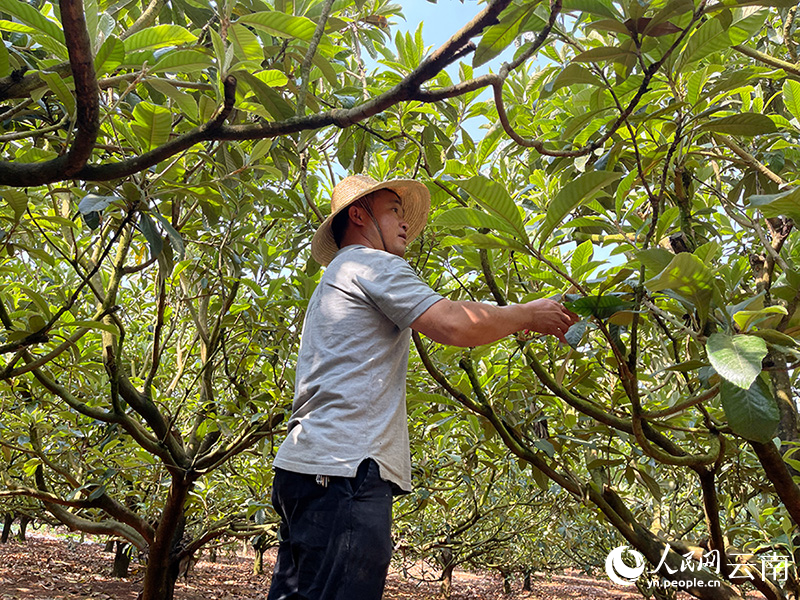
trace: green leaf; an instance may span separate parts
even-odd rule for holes
[[[0,43],[0,77],[6,77],[10,75],[11,71],[11,67],[9,53],[4,43]]]
[[[115,201],[123,199],[117,196],[102,196],[94,194],[86,194],[80,202],[77,209],[83,214],[87,214],[93,212],[101,212],[108,206]]]
[[[66,114],[73,115],[75,108],[75,98],[73,94],[69,89],[61,76],[53,72],[41,71],[39,74],[41,79],[47,83],[48,87],[58,99],[64,107]]]
[[[273,69],[260,71],[254,74],[254,77],[261,81],[263,83],[270,87],[282,87],[288,84],[288,77],[281,71]]]
[[[586,62],[590,63],[616,59],[626,57],[632,55],[636,56],[633,52],[627,51],[617,47],[596,47],[580,53],[572,60],[575,62]]]
[[[157,147],[165,143],[169,138],[172,128],[172,119],[171,114],[166,108],[144,101],[138,103],[134,109],[133,114],[135,122],[131,124],[131,128],[138,137],[143,140],[147,150]]]
[[[748,440],[763,443],[769,443],[775,435],[780,421],[780,412],[776,401],[764,377],[757,377],[748,389],[744,389],[725,380],[721,381],[720,390],[721,402],[730,426],[735,433]]]
[[[577,247],[573,253],[570,262],[570,267],[573,275],[580,274],[581,270],[592,258],[594,249],[591,240],[586,240]]]
[[[3,0],[1,11],[14,16],[21,22],[30,26],[64,45],[65,41],[64,35],[59,24],[50,20],[32,5],[18,0]]]
[[[151,70],[153,73],[168,72],[188,72],[206,69],[214,64],[213,59],[207,54],[198,50],[184,49],[175,49],[161,55]]]
[[[536,4],[530,4],[526,6],[517,6],[512,4],[512,7],[501,15],[498,23],[486,29],[474,53],[472,65],[476,67],[483,65],[503,52],[517,37],[522,23],[533,9]]]
[[[763,195],[753,195],[748,197],[749,206],[752,208],[758,208],[766,218],[781,216],[786,216],[791,218],[796,222],[800,222],[800,186],[779,194]]]
[[[759,310],[742,310],[735,313],[732,317],[742,331],[746,331],[753,326],[767,318],[777,315],[787,315],[787,310],[782,306],[776,305],[766,307]]]
[[[161,253],[163,249],[163,239],[149,215],[141,212],[138,224],[140,230],[149,244],[151,258],[157,258]]]
[[[571,86],[577,84],[587,84],[597,86],[602,86],[603,84],[601,80],[585,67],[575,63],[571,63],[560,72],[554,79],[543,86],[544,91],[548,93],[554,92],[561,88]]]
[[[520,240],[527,242],[528,238],[518,206],[514,202],[503,185],[497,182],[482,176],[476,176],[466,180],[458,182],[459,186],[470,194],[482,207],[508,223]]]
[[[588,171],[568,183],[562,188],[548,207],[546,216],[540,227],[538,234],[539,244],[543,244],[546,239],[566,216],[577,207],[590,201],[600,190],[622,177],[623,173],[604,171]]]
[[[748,39],[761,28],[767,15],[767,11],[755,11],[745,12],[740,9],[733,12],[735,16],[732,22],[724,24],[723,19],[731,15],[727,11],[701,25],[687,42],[681,54],[681,63],[684,68],[692,63],[709,55],[726,49],[733,45],[742,43]]]
[[[179,253],[179,260],[183,260],[185,256],[185,247],[183,239],[179,232],[174,228],[164,216],[157,212],[153,212],[152,214],[161,225],[166,233],[173,247]]]
[[[143,50],[150,50],[193,43],[197,40],[196,36],[185,28],[178,25],[170,24],[163,24],[150,27],[140,30],[124,40],[124,45],[127,53]]]
[[[702,130],[731,135],[750,136],[773,133],[777,132],[777,127],[769,116],[759,113],[743,113],[710,120],[699,127]]]
[[[680,253],[674,257],[666,267],[655,277],[645,282],[645,287],[653,292],[668,289],[675,291],[691,302],[698,312],[701,322],[705,322],[708,315],[709,306],[713,295],[713,286],[714,274],[703,262],[700,258],[689,253]]]
[[[783,95],[784,105],[794,118],[800,120],[800,82],[795,81],[790,79],[786,79],[783,85]]]
[[[530,254],[529,250],[517,241],[505,238],[477,233],[472,233],[463,238],[458,238],[450,236],[445,237],[440,243],[443,246],[459,245],[464,244],[478,248],[485,249],[492,249],[509,250],[526,254]]]
[[[28,195],[20,189],[5,189],[1,192],[3,197],[12,209],[14,213],[14,222],[18,223],[21,218],[26,212],[28,204]]]
[[[663,248],[652,248],[635,253],[636,257],[645,267],[646,273],[652,276],[661,272],[666,268],[673,259],[675,255]]]
[[[316,27],[315,23],[308,18],[288,15],[284,13],[275,11],[262,11],[239,17],[237,22],[250,25],[256,28],[278,37],[289,38],[296,38],[308,41],[312,39]]]
[[[235,48],[236,54],[240,59],[247,61],[264,61],[264,52],[257,36],[246,27],[238,23],[234,23],[228,30],[228,38],[233,44]]]
[[[758,337],[746,335],[731,335],[723,333],[715,333],[710,336],[706,343],[706,349],[712,366],[723,379],[745,390],[749,388],[761,372],[763,359],[767,354],[766,342]]]
[[[507,221],[485,213],[479,210],[462,207],[458,207],[444,212],[437,216],[435,220],[435,224],[440,227],[449,228],[456,228],[471,227],[477,229],[485,228],[510,234],[516,236],[516,231]]]
[[[603,17],[607,17],[611,19],[619,19],[619,15],[611,2],[607,0],[563,0],[563,12],[574,12],[587,13]]]
[[[178,90],[173,84],[163,80],[152,78],[147,80],[147,85],[152,87],[172,100],[184,115],[193,121],[197,121],[199,117],[198,106],[196,100],[189,94]]]
[[[98,329],[106,331],[115,335],[119,335],[119,331],[116,326],[99,321],[89,320],[80,320],[72,322],[61,324],[61,327],[78,327],[92,329]]]
[[[94,60],[94,65],[97,78],[112,71],[121,65],[125,58],[125,50],[124,43],[114,36],[107,38],[98,51]]]
[[[586,317],[592,316],[601,320],[609,318],[613,314],[631,307],[633,303],[623,301],[618,295],[608,294],[604,295],[582,297],[573,301],[566,302],[565,306],[577,314]]]

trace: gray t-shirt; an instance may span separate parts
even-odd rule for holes
[[[421,280],[405,260],[388,252],[351,244],[340,250],[327,268],[309,302],[302,334],[297,364],[293,410],[288,426],[288,434],[274,459],[274,466],[297,473],[350,477],[355,476],[359,464],[366,458],[373,458],[380,467],[381,477],[408,491],[412,488],[405,396],[411,323],[442,298]]]

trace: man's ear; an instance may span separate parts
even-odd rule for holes
[[[361,226],[365,225],[363,210],[357,205],[353,204],[348,207],[348,214],[350,221],[357,225]]]

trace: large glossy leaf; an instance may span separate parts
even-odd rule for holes
[[[528,238],[518,206],[514,202],[503,185],[482,176],[476,176],[467,180],[458,182],[459,187],[466,191],[484,208],[509,224],[519,239],[527,242]]]
[[[160,56],[158,60],[153,66],[152,70],[154,73],[169,72],[188,72],[206,69],[213,64],[213,59],[207,54],[201,51],[186,49],[176,49],[167,52]]]
[[[193,121],[197,121],[199,117],[197,101],[189,94],[181,91],[173,84],[167,81],[152,78],[147,81],[147,84],[166,96],[175,103],[183,115]]]
[[[8,204],[12,209],[14,213],[14,219],[17,223],[25,213],[28,205],[28,196],[22,190],[16,189],[8,188],[1,191],[0,193]]]
[[[764,195],[753,195],[748,198],[749,206],[753,208],[757,208],[767,217],[787,216],[792,218],[796,222],[800,222],[800,187],[796,187],[778,194]]]
[[[714,291],[713,285],[714,273],[704,264],[702,260],[690,253],[680,253],[673,258],[669,264],[655,277],[645,282],[645,287],[651,291],[672,290],[684,297],[693,304],[703,322],[707,319],[710,304]]]
[[[631,307],[633,303],[622,300],[619,296],[612,294],[592,296],[584,297],[571,301],[565,303],[568,308],[577,314],[581,316],[587,317],[591,316],[600,319],[606,319],[618,312]]]
[[[194,42],[198,39],[195,35],[183,27],[172,24],[165,24],[150,27],[140,30],[124,40],[125,49],[129,53],[141,50],[153,50],[173,46],[177,46]]]
[[[97,77],[100,77],[105,74],[112,71],[121,65],[125,58],[125,48],[123,42],[114,36],[107,38],[98,51],[94,60],[94,65]]]
[[[140,102],[135,107],[133,113],[136,122],[131,124],[131,128],[136,135],[143,141],[146,149],[152,149],[165,143],[169,138],[172,127],[172,117],[170,112],[161,106],[155,105],[149,102]]]
[[[180,234],[164,216],[157,212],[153,212],[152,215],[161,225],[168,237],[172,246],[178,254],[179,260],[183,260],[185,256],[185,245],[182,237]]]
[[[563,12],[572,12],[587,13],[616,20],[620,16],[617,12],[612,2],[608,0],[563,0],[562,7]]]
[[[316,26],[313,21],[307,18],[288,15],[284,13],[275,11],[263,11],[242,16],[238,19],[238,23],[250,25],[256,28],[275,36],[286,38],[296,38],[308,41],[312,39]]]
[[[779,315],[787,315],[787,310],[782,306],[776,305],[762,308],[758,310],[740,310],[733,314],[733,320],[739,327],[741,331],[746,331],[767,319],[780,319]]]
[[[256,35],[243,25],[235,22],[228,30],[228,35],[229,39],[234,45],[236,54],[240,59],[248,61],[252,60],[257,61],[264,61],[264,53],[260,43]]]
[[[758,376],[748,389],[744,389],[727,381],[723,380],[720,386],[720,394],[722,405],[731,428],[735,433],[746,439],[757,442],[766,443],[770,442],[775,435],[780,421],[780,415],[776,400],[763,376]]]
[[[5,77],[11,74],[11,65],[10,61],[9,52],[5,45],[6,44],[0,44],[0,77]]]
[[[634,55],[636,54],[618,47],[610,47],[604,46],[587,50],[580,53],[573,59],[576,62],[586,62],[588,63],[619,59],[630,55]]]
[[[623,173],[604,171],[589,171],[579,176],[565,185],[559,192],[548,207],[546,216],[539,229],[537,236],[541,245],[546,239],[566,216],[574,209],[592,200],[599,191],[622,177]]]
[[[800,120],[800,82],[795,81],[790,79],[786,79],[783,85],[783,95],[784,105],[794,118]]]
[[[459,207],[444,212],[436,217],[435,222],[437,226],[448,228],[458,228],[469,227],[477,229],[485,228],[510,234],[516,235],[515,229],[505,220],[475,209]]]
[[[549,93],[554,92],[561,88],[579,84],[586,84],[596,86],[602,86],[601,80],[585,67],[575,63],[571,63],[561,71],[554,79],[543,86],[544,91]]]
[[[55,96],[63,105],[66,113],[71,115],[75,109],[75,98],[73,94],[69,89],[61,76],[52,72],[40,72],[41,79],[46,82],[48,86]]]
[[[140,230],[147,241],[149,246],[151,258],[157,258],[161,253],[163,249],[163,239],[149,215],[146,213],[140,213],[138,224]]]
[[[758,337],[738,334],[732,335],[721,333],[714,333],[708,339],[706,345],[707,353],[712,366],[723,379],[747,391],[762,369],[762,361],[768,352],[765,341]]]
[[[473,55],[473,68],[484,64],[498,55],[504,50],[515,40],[519,33],[521,25],[535,5],[519,6],[512,4],[510,9],[503,12],[500,17],[499,22],[486,29]]]
[[[14,16],[17,20],[30,26],[62,44],[65,43],[64,35],[62,30],[58,23],[53,22],[46,17],[32,5],[18,0],[3,0],[0,11]]]
[[[685,67],[715,52],[722,51],[734,45],[743,43],[761,28],[767,15],[767,11],[748,9],[744,10],[740,9],[733,11],[734,17],[730,19],[730,13],[725,12],[703,23],[689,39],[682,52],[681,59],[681,64]]]
[[[752,136],[777,132],[777,128],[772,119],[766,115],[758,113],[743,113],[710,120],[699,127],[700,129],[724,134],[744,136]]]

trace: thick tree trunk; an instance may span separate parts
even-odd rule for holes
[[[0,537],[0,543],[6,544],[10,536],[11,530],[11,526],[14,520],[14,516],[13,513],[6,513],[4,516],[4,520],[2,533]]]
[[[168,496],[157,527],[154,543],[150,546],[142,594],[139,600],[173,600],[175,584],[179,574],[179,560],[175,551],[182,537],[185,526],[185,516],[184,507],[186,498],[191,487],[191,483],[186,483],[174,477]]]
[[[452,595],[453,575],[454,565],[448,565],[443,569],[441,578],[440,593],[441,600],[450,600]]]
[[[19,530],[17,537],[19,541],[24,542],[26,541],[26,535],[27,527],[31,521],[31,517],[24,515],[20,515]]]
[[[253,571],[255,575],[263,575],[264,571],[263,561],[264,553],[264,547],[256,547],[255,550],[254,567]]]
[[[114,552],[115,550],[115,543],[116,543],[114,539],[108,539],[104,547],[103,551],[107,553]]]
[[[498,570],[501,575],[503,579],[503,594],[510,594],[512,590],[511,587],[511,580],[512,574],[511,572],[501,568],[498,568]]]
[[[120,541],[117,541],[112,573],[112,577],[123,578],[128,577],[129,566],[131,561],[131,547],[129,543]]]
[[[532,592],[532,573],[530,570],[526,570],[524,576],[523,585],[522,590],[526,592]]]

